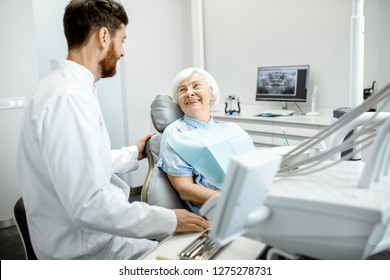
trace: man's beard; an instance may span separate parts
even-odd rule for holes
[[[99,62],[99,63],[101,70],[101,76],[102,78],[113,77],[116,73],[116,64],[118,60],[114,49],[114,45],[113,42],[111,42],[109,48],[109,49],[106,55],[103,59],[103,60]]]

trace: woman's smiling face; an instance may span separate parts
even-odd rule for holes
[[[206,83],[201,75],[195,72],[190,76],[186,79],[183,80],[179,87],[177,92],[179,104],[183,112],[190,117],[206,122],[210,119],[210,115],[211,105],[213,99],[210,86]]]

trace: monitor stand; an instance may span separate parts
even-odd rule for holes
[[[294,104],[298,109],[301,115],[305,115],[304,113],[298,104],[294,102]],[[286,101],[282,107],[283,110],[291,111],[295,111],[293,110],[288,110],[288,104]]]
[[[285,102],[283,107],[281,108],[283,109],[272,109],[261,112],[258,116],[267,117],[285,116],[290,116],[295,114],[295,110],[289,110],[288,107],[287,102]],[[298,108],[300,109],[299,106]]]

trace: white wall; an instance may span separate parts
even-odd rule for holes
[[[24,97],[28,100],[33,88],[36,84],[38,80],[36,55],[32,9],[32,5],[31,1],[17,0],[12,1],[1,1],[2,6],[0,10],[0,24],[2,27],[2,40],[0,46],[0,60],[2,65],[0,68],[0,99],[6,99],[12,97]],[[21,190],[18,179],[18,173],[16,169],[16,153],[20,126],[24,109],[18,109],[0,110],[0,128],[1,132],[0,143],[0,222],[7,221],[13,217],[13,207],[16,201],[21,196]]]
[[[64,36],[62,19],[65,7],[69,0],[58,0],[54,1],[50,0],[32,0],[33,5],[34,29],[37,50],[36,55],[38,62],[39,79],[41,79],[50,72],[50,65],[49,61],[52,59],[65,59],[67,54],[67,48],[65,36]]]
[[[145,1],[135,0],[122,1],[131,20],[126,30],[127,36],[125,47],[125,52],[123,78],[124,82],[127,117],[126,115],[128,143],[135,143],[142,136],[151,131],[150,114],[150,104],[157,93],[163,93],[170,94],[171,84],[177,73],[184,68],[192,65],[191,33],[191,23],[189,1],[173,0],[149,0]],[[136,186],[143,185],[147,164],[145,159],[138,170],[129,174],[131,185]]]
[[[309,94],[313,91],[314,86],[318,86],[318,106],[325,108],[334,108],[349,105],[349,60],[350,20],[352,13],[352,0],[239,0],[214,0],[204,2],[205,31],[206,67],[215,77],[219,83],[224,96],[235,94],[239,96],[242,103],[251,104],[260,104],[255,102],[257,66],[276,65],[310,64]],[[378,0],[366,0],[364,14],[366,19],[365,42],[365,63],[364,84],[370,85],[372,81],[378,79],[378,52],[377,48],[378,38],[377,16],[378,12]],[[265,105],[272,107],[281,105],[269,102]]]

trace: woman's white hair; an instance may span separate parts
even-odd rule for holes
[[[214,107],[219,102],[220,98],[220,91],[218,85],[213,77],[206,71],[204,69],[191,67],[192,68],[187,68],[178,73],[174,80],[172,90],[172,96],[175,102],[178,103],[178,90],[181,84],[185,79],[189,78],[192,74],[196,73],[200,75],[203,80],[210,88],[211,93],[213,97],[213,101],[211,107]]]

